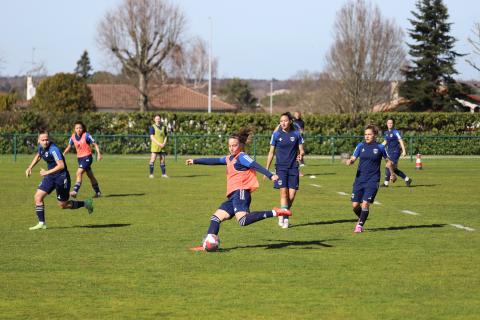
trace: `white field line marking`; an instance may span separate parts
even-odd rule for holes
[[[467,231],[475,231],[475,229],[473,228],[468,227],[458,224],[450,224],[450,226],[452,226],[456,228],[463,229]]]
[[[348,196],[348,194],[344,192],[337,192],[338,194],[344,196]]]
[[[406,214],[413,215],[419,215],[418,213],[408,210],[402,210],[401,212]]]
[[[317,176],[313,175],[308,176],[311,178],[309,179],[316,179],[316,177]]]
[[[314,187],[321,188],[321,185],[315,184],[309,184]]]
[[[374,204],[379,205],[381,205],[381,203],[377,201],[374,201]]]

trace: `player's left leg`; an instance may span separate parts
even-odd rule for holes
[[[153,153],[152,151],[149,164],[149,178],[154,178],[154,165],[157,155],[154,151]]]
[[[95,193],[94,196],[94,197],[98,197],[97,198],[101,196],[101,191],[100,191],[98,182],[94,175],[93,171],[90,167],[89,170],[86,170],[86,173],[89,178],[91,182],[92,188],[93,188]]]
[[[70,177],[67,172],[66,175],[64,175],[57,177],[55,182],[55,186],[57,197],[58,204],[60,208],[65,209],[76,209],[85,207],[90,215],[93,211],[93,202],[90,198],[84,201],[73,200],[69,200],[70,181]]]
[[[47,227],[45,220],[44,198],[48,195],[48,192],[40,189],[37,189],[35,194],[34,197],[35,206],[35,210],[38,220],[38,224],[34,226],[29,228],[29,230],[39,230],[46,229]]]
[[[160,166],[163,178],[168,178],[167,174],[166,173],[166,154],[167,153],[163,152],[161,153],[160,154]]]
[[[76,172],[76,182],[73,188],[73,189],[70,193],[70,195],[75,199],[81,187],[82,181],[82,176],[85,171],[82,167],[79,167]]]

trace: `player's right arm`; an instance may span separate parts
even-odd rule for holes
[[[362,149],[363,144],[361,141],[356,147],[350,159],[346,160],[345,164],[348,166],[349,166],[354,163],[359,156],[360,154],[361,149]]]
[[[28,167],[25,172],[27,178],[31,176],[32,170],[35,165],[40,161],[41,157],[41,156],[37,153],[33,159],[31,163]]]
[[[223,158],[205,158],[191,159],[187,159],[186,161],[186,165],[200,164],[203,165],[226,165],[226,157],[221,157]]]

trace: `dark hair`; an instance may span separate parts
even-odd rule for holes
[[[376,125],[374,124],[368,124],[365,128],[365,130],[371,129],[374,135],[378,135],[378,129]]]
[[[48,130],[45,128],[39,128],[38,131],[38,136],[42,134],[49,134]]]
[[[252,130],[249,128],[243,128],[239,131],[230,135],[229,138],[237,139],[240,143],[245,145],[246,144],[250,142],[250,140],[249,139],[252,133]]]
[[[86,126],[85,125],[82,121],[76,121],[74,124],[74,126],[79,125],[83,126],[82,127],[83,132],[86,132],[87,130]]]
[[[287,116],[290,122],[291,121],[293,120],[293,117],[291,113],[287,111],[287,112],[282,113],[280,117],[285,116]]]

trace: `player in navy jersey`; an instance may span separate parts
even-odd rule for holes
[[[406,151],[404,143],[400,134],[398,130],[394,129],[394,123],[393,119],[387,119],[387,128],[388,130],[384,132],[384,139],[383,144],[386,148],[388,152],[390,158],[394,164],[394,170],[395,174],[403,179],[408,187],[412,184],[412,179],[408,177],[405,173],[398,169],[398,161],[400,157],[406,157]],[[390,170],[387,166],[385,169],[385,180],[383,186],[388,187],[390,178]]]
[[[304,150],[303,145],[304,141],[300,131],[295,129],[291,113],[287,112],[280,115],[280,128],[274,131],[271,138],[269,152],[266,165],[267,170],[270,168],[274,155],[276,156],[275,169],[276,167],[276,173],[280,178],[275,182],[273,187],[280,190],[280,202],[281,208],[288,209],[292,208],[296,193],[299,188],[299,162],[302,158],[304,154]],[[283,228],[289,228],[289,218],[279,217],[279,225]]]
[[[351,199],[354,212],[359,219],[353,232],[358,233],[363,232],[364,225],[368,217],[370,204],[373,203],[378,190],[380,179],[380,167],[382,158],[387,159],[387,167],[393,171],[393,163],[389,158],[384,146],[376,141],[376,137],[378,133],[377,128],[373,125],[369,125],[365,128],[364,137],[365,141],[361,142],[357,145],[351,158],[345,162],[348,166],[354,163],[358,157],[360,159],[354,182]],[[390,178],[393,183],[396,179],[395,173],[392,173]]]
[[[77,195],[82,183],[82,177],[84,173],[86,173],[91,183],[94,192],[94,197],[100,197],[101,194],[98,182],[94,175],[92,168],[93,160],[91,146],[95,147],[97,155],[97,162],[103,159],[98,145],[91,135],[87,132],[85,124],[78,120],[74,125],[74,132],[70,138],[68,144],[63,153],[64,156],[70,151],[72,146],[74,146],[77,154],[78,168],[76,174],[76,182],[70,194],[74,199]]]
[[[64,157],[58,147],[49,141],[49,133],[45,130],[39,130],[38,141],[39,144],[38,151],[26,171],[27,178],[31,176],[33,167],[42,159],[47,163],[47,170],[40,168],[40,174],[43,178],[34,195],[35,208],[39,223],[29,229],[31,230],[39,230],[47,228],[45,220],[44,198],[55,189],[59,206],[63,209],[77,209],[83,207],[87,209],[90,214],[93,212],[93,202],[91,198],[84,201],[69,201],[70,181],[70,177]]]
[[[229,137],[228,142],[229,155],[221,158],[209,158],[189,159],[185,161],[187,165],[199,164],[204,165],[227,165],[227,201],[221,204],[214,214],[212,215],[207,235],[218,235],[221,221],[230,220],[234,215],[240,226],[246,226],[266,218],[270,218],[276,216],[290,216],[291,212],[287,209],[275,208],[268,211],[250,212],[251,194],[258,188],[259,184],[256,175],[256,170],[275,182],[279,177],[265,169],[244,152],[244,147],[247,142],[251,132],[249,129],[242,129],[239,133],[233,134]],[[203,246],[191,248],[196,251],[203,250]]]

